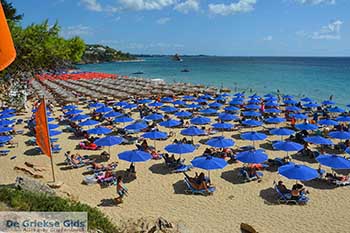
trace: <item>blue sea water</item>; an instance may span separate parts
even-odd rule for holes
[[[120,62],[96,64],[80,65],[79,68],[83,71],[95,71],[148,78],[159,78],[169,82],[187,82],[219,87],[223,86],[231,89],[234,91],[246,91],[246,93],[256,93],[260,94],[275,93],[279,90],[282,94],[290,94],[296,97],[301,97],[308,96],[319,102],[323,101],[333,95],[333,99],[340,107],[350,103],[350,58],[327,58],[305,57],[219,57],[197,56],[184,56],[182,62],[173,61],[170,56],[160,56],[158,57],[146,57],[142,62]],[[145,73],[141,75],[132,75],[133,72],[141,72]],[[187,68],[191,72],[182,72],[180,71]]]

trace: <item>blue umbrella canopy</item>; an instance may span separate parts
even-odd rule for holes
[[[291,95],[285,95],[281,97],[283,97],[283,99],[293,99],[295,97]]]
[[[296,119],[306,119],[309,117],[304,114],[300,113],[295,113],[297,114],[291,114],[291,116],[292,116]]]
[[[11,136],[10,136],[0,136],[0,143],[5,143],[13,139],[12,138]]]
[[[235,120],[239,119],[239,117],[235,115],[227,113],[220,113],[218,116],[219,119],[223,121],[228,121]]]
[[[205,108],[207,109],[200,110],[200,114],[201,113],[204,115],[210,115],[217,114],[217,110],[209,108]]]
[[[79,114],[81,115],[76,115],[70,118],[71,121],[78,121],[83,120],[89,118],[89,116],[84,114]]]
[[[15,111],[17,110],[13,109],[8,108],[3,110],[0,112],[0,114],[9,114],[17,112]]]
[[[289,179],[291,179],[305,181],[311,180],[316,178],[319,177],[319,174],[317,170],[312,168],[305,165],[297,164],[291,163],[293,164],[282,165],[284,166],[279,167],[278,172],[281,175]]]
[[[200,168],[206,170],[212,170],[221,169],[227,166],[227,162],[224,159],[210,156],[199,156],[201,157],[197,157],[191,161],[192,165],[195,167]]]
[[[209,107],[214,108],[219,108],[223,105],[217,102],[212,102],[214,103],[210,103],[209,106]]]
[[[174,107],[168,106],[164,106],[166,107],[162,107],[160,110],[164,111],[162,112],[170,113],[178,111],[178,109]]]
[[[50,137],[58,135],[62,133],[61,131],[53,130],[49,130],[49,135]]]
[[[6,126],[14,124],[16,121],[14,120],[9,120],[5,119],[0,121],[0,126]]]
[[[245,132],[240,135],[241,138],[245,140],[255,141],[262,140],[266,139],[268,137],[265,134],[256,132]]]
[[[224,138],[223,136],[218,136],[220,137],[215,137],[210,139],[206,142],[206,146],[207,145],[218,148],[226,148],[234,146],[234,141],[231,139]]]
[[[158,124],[161,126],[169,128],[178,126],[182,123],[180,121],[172,119],[169,119],[169,120],[161,122]]]
[[[244,111],[243,114],[244,116],[249,117],[257,117],[261,116],[261,113],[260,112],[248,111]]]
[[[350,169],[350,160],[346,159],[343,157],[335,155],[320,155],[315,159],[322,165],[330,167],[334,169]]]
[[[193,96],[183,96],[183,100],[187,101],[191,101],[195,99],[195,97]]]
[[[98,127],[91,129],[87,130],[87,133],[90,134],[108,134],[112,132],[113,131],[109,129],[104,127]]]
[[[243,100],[239,99],[233,99],[228,103],[231,105],[242,105],[243,104]]]
[[[98,121],[94,121],[96,120],[87,119],[89,120],[86,120],[82,122],[81,122],[77,125],[82,126],[90,126],[95,125],[101,123]]]
[[[344,140],[350,139],[350,133],[345,131],[332,131],[334,132],[330,132],[328,135],[333,138]]]
[[[284,136],[288,136],[294,134],[295,132],[295,131],[285,128],[277,128],[270,130],[270,133],[274,135]]]
[[[297,101],[296,101],[292,99],[290,99],[283,101],[283,102],[288,105],[292,105],[297,104]]]
[[[106,137],[95,140],[94,143],[98,146],[111,146],[119,144],[123,142],[123,138],[119,137],[111,136],[106,136]]]
[[[340,116],[336,118],[337,121],[342,122],[350,122],[350,116]]]
[[[339,124],[338,122],[330,119],[321,119],[323,120],[319,120],[317,123],[320,125],[334,126]]]
[[[148,104],[148,106],[153,107],[159,107],[163,106],[163,103],[159,102],[155,102]]]
[[[321,106],[319,104],[315,103],[306,103],[308,104],[304,104],[303,107],[308,108],[315,108]]]
[[[240,108],[233,106],[228,106],[224,108],[225,111],[230,112],[236,112],[240,110]]]
[[[187,118],[192,116],[192,113],[187,111],[179,111],[181,112],[176,112],[174,115],[180,118]]]
[[[177,143],[179,144],[171,144],[165,147],[165,150],[170,153],[180,154],[193,153],[191,152],[195,151],[195,147],[193,145],[189,144]]]
[[[201,106],[197,104],[193,103],[191,104],[186,105],[187,108],[194,109],[200,108]]]
[[[321,103],[324,105],[334,105],[335,103],[335,102],[328,100],[326,100]]]
[[[65,115],[74,115],[82,113],[83,111],[78,109],[75,109],[71,110],[65,113]]]
[[[114,106],[123,107],[129,104],[129,103],[125,101],[121,101],[116,103],[115,102]]]
[[[146,128],[149,126],[144,122],[138,122],[131,124],[125,127],[124,129],[127,130],[134,130],[138,131]]]
[[[287,141],[280,141],[275,143],[274,142],[273,147],[274,149],[288,152],[293,151],[301,151],[299,150],[303,149],[303,145],[302,145],[298,143]]]
[[[285,118],[277,117],[272,117],[265,119],[265,122],[272,124],[276,124],[281,123],[286,121],[286,120]]]
[[[233,124],[227,123],[216,123],[211,125],[216,129],[231,129],[235,126]]]
[[[118,123],[122,123],[131,122],[135,119],[132,118],[127,116],[122,116],[124,117],[119,117],[114,119],[114,122]]]
[[[201,125],[207,124],[211,122],[210,118],[204,117],[194,117],[196,118],[192,118],[190,121],[192,124]]]
[[[206,104],[208,101],[206,99],[202,98],[199,98],[195,100],[194,101],[201,104]]]
[[[253,109],[258,109],[259,107],[258,105],[258,108],[256,108],[257,105],[254,104],[259,104],[261,101],[258,99],[252,98],[254,99],[250,99],[248,102],[248,104],[253,105],[255,105],[253,108]]]
[[[333,143],[332,141],[323,137],[319,136],[308,136],[310,137],[306,137],[305,136],[304,141],[315,144],[322,145],[332,145]]]
[[[177,100],[171,103],[174,105],[185,105],[186,103],[184,101],[180,100]]]
[[[270,102],[266,102],[265,105],[267,107],[275,107],[279,106],[279,104],[275,102],[269,101]]]
[[[142,100],[138,100],[137,103],[140,104],[146,104],[152,102],[152,100],[150,99],[140,99]]]
[[[88,106],[88,108],[99,108],[104,106],[106,106],[102,103],[94,102],[96,103],[90,103]]]
[[[123,115],[122,113],[113,111],[112,111],[108,112],[108,113],[104,115],[104,117],[109,118],[119,117]]]
[[[63,106],[62,109],[65,110],[72,110],[77,108],[77,106],[75,105],[65,105],[67,106]]]
[[[154,113],[145,117],[146,120],[154,120],[152,121],[160,120],[164,117],[163,116],[162,114]]]
[[[183,135],[190,136],[195,136],[204,135],[207,133],[204,130],[200,129],[195,126],[191,126],[191,127],[181,130],[181,134]]]
[[[257,126],[261,126],[262,124],[262,122],[254,120],[246,120],[242,122],[242,124],[253,127]]]
[[[274,108],[268,108],[270,109],[265,109],[265,111],[263,112],[270,113],[281,113],[282,111],[278,109]]]
[[[150,132],[145,133],[141,136],[144,138],[153,139],[166,139],[168,137],[167,133],[159,131],[152,131]]]
[[[9,132],[14,130],[13,127],[0,127],[0,133],[4,133]]]
[[[329,108],[328,110],[329,112],[334,113],[344,113],[345,111],[345,110],[336,106],[337,107]]]
[[[313,102],[313,100],[311,98],[307,97],[300,99],[301,101],[306,102]]]
[[[128,104],[121,107],[125,109],[130,109],[137,108],[137,104]]]
[[[251,104],[245,106],[246,109],[255,110],[261,108],[257,105]]]
[[[296,124],[295,127],[299,130],[314,130],[318,129],[318,126],[314,124],[306,123],[302,123],[300,124]]]
[[[119,154],[118,155],[119,159],[124,160],[130,162],[143,162],[151,159],[152,158],[151,154],[148,153],[143,151],[137,150],[133,150],[129,151],[126,151]]]
[[[250,151],[245,151],[238,154],[237,153],[236,159],[244,163],[260,163],[264,162],[268,159],[268,155],[263,152],[265,151],[261,150],[248,150]]]
[[[164,97],[160,100],[163,102],[173,102],[173,98],[171,97]]]
[[[300,112],[302,109],[298,107],[294,106],[288,106],[284,109],[287,111],[296,112]]]
[[[49,131],[50,130],[55,129],[59,127],[59,125],[57,124],[48,124]]]
[[[97,111],[94,112],[99,113],[104,113],[109,112],[113,110],[111,107],[110,107],[105,106],[101,107],[95,110]]]
[[[2,114],[0,117],[0,119],[3,119],[15,117],[17,115],[10,113],[4,113],[6,114]]]

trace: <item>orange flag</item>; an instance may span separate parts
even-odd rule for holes
[[[9,28],[7,22],[2,6],[1,2],[0,4],[0,71],[2,71],[3,70],[13,62],[16,56],[16,52],[14,46]]]
[[[49,135],[49,131],[47,123],[47,119],[46,110],[45,100],[43,99],[40,103],[37,109],[35,117],[36,125],[35,129],[36,131],[36,142],[39,146],[43,152],[45,154],[49,157],[51,158],[51,148]]]

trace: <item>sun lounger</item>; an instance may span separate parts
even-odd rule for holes
[[[9,155],[7,154],[11,151],[9,150],[0,150],[0,156],[4,156]]]
[[[91,171],[95,173],[99,173],[107,170],[107,168],[105,167],[99,169],[95,169],[91,166],[87,167],[87,170]],[[115,170],[117,168],[118,164],[117,163],[113,163],[110,165],[109,166],[111,170]]]
[[[194,167],[192,165],[188,165],[180,164],[181,165],[177,165],[179,166],[175,168],[170,172],[175,173],[186,172],[192,170],[190,169]]]
[[[184,191],[185,191],[186,194],[195,194],[208,195],[212,194],[216,190],[215,187],[208,187],[208,191],[204,189],[199,190],[194,188],[191,184],[189,180],[185,177],[184,180],[185,186],[186,186]]]
[[[109,185],[113,184],[116,180],[116,177],[113,175],[109,177],[106,178],[105,176],[105,172],[100,173],[102,174],[97,175],[97,183],[101,184],[102,185]]]
[[[309,198],[305,195],[301,195],[298,200],[292,199],[292,195],[289,193],[283,193],[279,190],[277,186],[275,184],[274,189],[278,195],[278,199],[277,200],[279,204],[306,204],[309,200]]]
[[[261,172],[256,172],[256,173],[258,176],[254,176],[250,177],[248,173],[245,169],[240,169],[240,171],[239,175],[243,178],[243,182],[247,182],[254,181],[259,179],[258,177],[259,175],[260,178],[263,177],[263,173]]]
[[[99,150],[102,148],[98,146],[94,144],[93,144],[89,146],[85,145],[85,143],[81,142],[80,142],[78,146],[80,149],[91,150]]]

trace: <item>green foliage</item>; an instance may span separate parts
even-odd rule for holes
[[[9,3],[5,0],[1,0],[1,2],[5,15],[8,20],[17,22],[23,19],[23,14],[18,16],[16,8],[13,7],[12,3]]]
[[[89,63],[108,62],[119,61],[132,60],[136,58],[132,56],[128,53],[124,53],[120,51],[114,49],[107,46],[99,45],[95,44],[91,45],[87,44],[86,47],[85,53],[82,59],[83,64],[84,63]]]
[[[85,204],[78,202],[74,202],[55,196],[50,196],[43,194],[30,192],[6,187],[7,188],[0,188],[0,202],[3,202],[13,209],[20,211],[51,211],[56,212],[60,211],[73,212],[75,211],[80,212],[88,212],[88,225],[89,229],[94,230],[100,230],[106,233],[113,233],[118,232],[118,230],[103,213],[96,208],[93,208]]]

